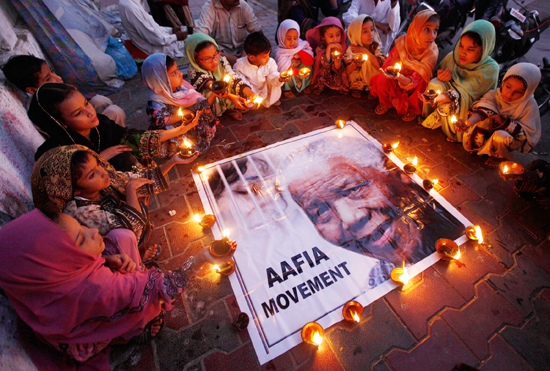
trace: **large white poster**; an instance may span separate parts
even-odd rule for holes
[[[229,228],[231,238],[239,242],[234,258],[237,271],[229,278],[241,310],[250,316],[249,332],[259,359],[262,364],[285,352],[302,341],[300,331],[307,322],[316,321],[325,328],[342,320],[341,307],[352,298],[366,306],[398,286],[390,280],[390,271],[405,262],[412,277],[437,261],[439,257],[435,250],[435,242],[440,238],[448,238],[462,243],[465,226],[471,224],[435,191],[427,192],[420,187],[421,179],[416,175],[408,176],[401,169],[403,164],[392,154],[385,156],[379,143],[353,122],[349,122],[344,129],[330,128],[317,131],[209,165],[201,175],[193,174],[205,209],[216,216],[218,224],[213,227],[214,235],[219,239],[221,230]],[[389,171],[384,164],[387,156],[398,166]]]

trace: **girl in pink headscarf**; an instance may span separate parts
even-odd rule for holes
[[[315,51],[314,68],[312,81],[306,92],[312,91],[316,94],[320,94],[326,87],[347,94],[349,90],[349,84],[347,75],[345,65],[341,60],[346,50],[346,36],[340,20],[334,17],[327,17],[317,26],[307,32],[306,37],[308,42]]]

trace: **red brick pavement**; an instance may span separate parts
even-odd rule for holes
[[[331,125],[336,118],[353,119],[378,140],[399,140],[401,144],[395,154],[406,161],[417,155],[421,162],[419,175],[442,180],[436,189],[473,223],[480,224],[487,234],[485,245],[467,242],[461,262],[439,262],[415,279],[413,284],[401,291],[395,291],[365,308],[360,325],[339,323],[326,330],[326,340],[318,351],[304,343],[260,367],[247,333],[236,331],[231,325],[239,311],[227,278],[206,270],[200,273],[187,290],[176,302],[175,308],[167,317],[167,326],[161,337],[149,346],[117,350],[111,355],[113,370],[341,370],[449,370],[459,361],[485,370],[547,370],[550,363],[550,224],[548,213],[525,203],[514,194],[511,183],[502,181],[495,171],[482,167],[482,160],[463,151],[460,145],[446,142],[443,132],[427,130],[414,123],[405,123],[392,111],[381,117],[373,113],[377,101],[361,100],[326,91],[319,96],[311,95],[282,100],[282,106],[246,113],[241,123],[226,117],[211,149],[198,160],[207,163],[245,152]],[[203,210],[188,166],[181,165],[170,173],[171,190],[151,199],[151,215],[156,227],[152,240],[164,248],[158,263],[161,269],[176,269],[191,255],[211,242],[214,237],[191,221],[192,214]],[[127,83],[123,91],[110,97],[127,111],[129,127],[146,129],[147,121],[144,114],[145,92],[138,77]],[[252,3],[271,41],[275,31],[275,13],[255,0]],[[201,1],[191,0],[190,5],[195,18],[199,16]],[[169,216],[168,210],[176,210],[176,216]]]

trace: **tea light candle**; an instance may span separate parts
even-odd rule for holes
[[[405,167],[403,168],[406,173],[410,175],[411,174],[415,173],[417,169],[416,168],[418,161],[417,157],[414,157],[412,163],[409,163],[403,166]]]
[[[345,124],[346,126],[346,121],[342,120],[337,120],[335,123],[336,127],[340,129],[344,128]]]
[[[333,58],[336,58],[341,54],[336,50],[331,53],[331,54]]]
[[[226,74],[223,79],[224,82],[229,83],[231,79],[230,75],[228,74]]]
[[[482,244],[484,240],[482,232],[480,226],[468,226],[466,229],[466,233],[467,237],[471,240],[478,241],[478,244]]]
[[[430,190],[431,189],[437,184],[438,184],[438,179],[428,180],[430,179],[426,179],[424,180],[423,181],[423,185],[426,190]]]
[[[200,214],[195,214],[194,217],[195,221],[202,227],[205,228],[209,228],[213,226],[215,224],[216,220],[215,216],[210,214],[205,214],[202,218],[198,215]]]
[[[524,173],[524,167],[521,165],[517,163],[510,161],[504,161],[499,164],[499,174],[505,178],[512,177],[520,175]]]
[[[293,70],[291,66],[287,71],[284,71],[280,73],[280,77],[282,78],[286,78],[292,76],[293,74]]]
[[[307,343],[315,345],[318,347],[322,344],[324,332],[323,328],[318,323],[314,322],[310,322],[305,325],[302,329],[301,333],[303,341]]]
[[[348,321],[354,321],[358,323],[360,322],[360,318],[363,311],[363,306],[359,303],[355,301],[348,301],[344,306],[342,311],[344,318]]]
[[[453,241],[449,239],[442,238],[442,239],[437,240],[436,245],[436,250],[441,256],[442,260],[459,260],[461,253],[459,246]]]
[[[450,120],[451,123],[453,124],[457,122],[458,121],[455,115],[453,115]]]
[[[387,143],[383,144],[383,150],[385,153],[389,153],[391,152],[399,146],[399,142],[395,142],[397,143],[391,144]]]
[[[188,157],[192,156],[194,153],[194,151],[192,149],[191,151],[192,143],[186,139],[183,139],[183,140],[180,146],[180,150],[179,152],[181,156]]]
[[[219,274],[228,276],[235,272],[235,265],[234,261],[230,259],[226,262],[218,266],[216,264],[217,269],[216,269]]]
[[[392,68],[391,66],[386,69],[386,73],[393,76],[397,76],[400,72],[401,68],[401,64],[400,63],[396,63]]]
[[[409,282],[410,278],[407,269],[405,265],[405,261],[403,261],[403,263],[402,268],[398,267],[395,268],[391,271],[390,276],[393,281],[401,285],[405,285]]]
[[[302,78],[306,78],[310,75],[311,71],[309,68],[303,67],[305,68],[300,69],[299,74],[300,77]]]

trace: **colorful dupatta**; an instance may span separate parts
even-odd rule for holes
[[[302,50],[314,57],[313,50],[307,41],[300,39],[298,40],[298,44],[296,48],[290,49],[286,48],[284,43],[287,32],[292,29],[296,30],[300,36],[300,27],[296,21],[289,19],[285,19],[279,26],[277,33],[278,46],[275,50],[275,58],[280,72],[288,70],[291,67],[293,56]]]
[[[424,81],[428,84],[432,76],[436,65],[439,52],[438,46],[435,42],[427,48],[423,48],[419,45],[418,36],[429,18],[438,14],[430,10],[423,10],[416,15],[410,25],[406,35],[404,35],[395,40],[395,46],[398,51],[400,60],[404,67],[417,72],[421,75]]]

